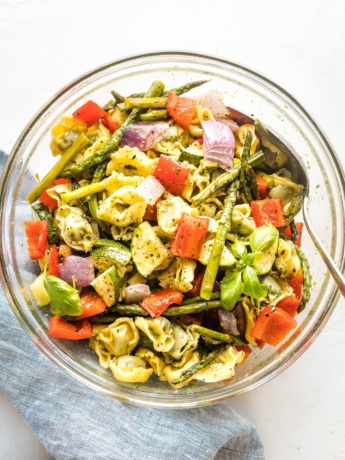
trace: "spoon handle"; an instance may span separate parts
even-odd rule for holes
[[[316,247],[330,272],[332,276],[339,288],[343,296],[345,297],[345,278],[338,267],[336,266],[334,261],[328,253],[324,246],[316,234],[313,228],[310,220],[308,215],[307,200],[304,200],[303,210],[303,214],[306,227],[311,238]]]

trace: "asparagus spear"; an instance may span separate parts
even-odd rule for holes
[[[207,366],[218,357],[218,356],[221,352],[223,348],[223,347],[219,346],[221,347],[214,348],[208,355],[205,359],[199,362],[185,371],[176,379],[171,382],[171,383],[175,385],[183,382],[187,380],[199,371]]]
[[[165,310],[162,314],[162,316],[167,316],[165,317],[184,315],[200,313],[200,312],[214,308],[222,307],[220,300],[216,300],[212,301],[205,302],[205,301],[192,304],[183,305],[176,307],[170,307]]]
[[[305,191],[303,188],[302,190],[294,195],[291,201],[290,205],[288,209],[284,214],[286,218],[286,225],[288,225],[293,221],[295,217],[300,211],[303,205]]]
[[[95,194],[102,191],[106,189],[106,184],[101,182],[93,182],[90,184],[88,184],[80,187],[70,192],[63,193],[61,196],[62,201],[66,203],[70,201],[86,197],[90,195]]]
[[[48,243],[51,244],[55,244],[59,242],[60,240],[59,238],[57,229],[55,225],[53,217],[51,213],[47,207],[40,202],[38,202],[31,206],[37,214],[40,220],[47,220],[48,222]]]
[[[166,97],[146,97],[138,98],[128,97],[130,98],[125,98],[125,104],[127,108],[127,109],[132,108],[165,108],[167,104],[168,98]]]
[[[241,165],[239,164],[230,171],[223,173],[219,176],[212,182],[201,192],[192,198],[192,203],[193,207],[197,207],[207,200],[208,198],[225,185],[235,180],[239,176],[240,172]],[[254,166],[262,162],[264,158],[264,154],[262,151],[258,151],[257,153],[251,156],[248,160],[248,164]]]
[[[195,325],[191,325],[190,327],[192,331],[199,333],[201,336],[208,337],[218,340],[218,341],[228,343],[228,344],[241,346],[247,344],[247,342],[240,338],[227,334],[212,330],[201,326]]]
[[[164,119],[168,117],[168,111],[164,109],[159,109],[157,110],[152,110],[147,112],[140,115],[140,120],[145,121],[152,121]]]
[[[210,257],[207,264],[200,291],[200,296],[206,300],[210,299],[217,274],[227,234],[230,231],[232,211],[236,201],[239,184],[237,180],[231,184],[228,195],[225,200],[222,215],[219,221],[218,229],[214,241]]]
[[[133,109],[132,111],[121,127],[114,133],[105,146],[101,149],[93,156],[80,163],[67,166],[60,174],[61,177],[67,177],[74,176],[92,168],[102,163],[107,159],[108,159],[112,152],[118,148],[121,142],[122,136],[125,128],[131,124],[136,123],[139,119],[143,109]],[[146,94],[146,97],[159,97],[162,93],[164,89],[163,83],[159,81],[154,81]]]
[[[197,297],[190,298],[183,301],[183,305],[187,305],[196,303],[201,301],[204,302],[204,299],[200,296],[195,296]],[[220,298],[220,292],[213,292],[211,295],[210,300],[216,300]]]
[[[53,167],[44,177],[32,190],[27,196],[27,200],[31,204],[36,201],[39,197],[50,185],[60,174],[65,167],[82,149],[88,145],[90,141],[86,135],[82,133],[68,150],[62,155],[60,159]]]
[[[250,150],[252,139],[252,135],[250,131],[248,130],[246,134],[244,145],[241,158],[240,181],[240,186],[248,203],[252,202],[252,197],[250,188],[248,185],[246,176],[245,169],[248,163],[248,159],[250,154]]]
[[[189,91],[194,88],[198,87],[210,81],[208,80],[201,80],[197,81],[193,81],[183,85],[179,87],[164,91],[162,94],[163,97],[168,96],[169,92],[173,92],[178,95],[181,95]],[[136,94],[132,94],[128,97],[143,97],[146,95],[143,93],[134,93]]]
[[[304,310],[304,309],[308,302],[310,298],[311,276],[309,263],[302,250],[295,244],[295,248],[298,256],[300,259],[302,267],[303,279],[303,289],[302,298],[299,305],[298,310],[299,313]]]
[[[93,219],[104,232],[109,233],[108,225],[97,217],[97,212],[96,212],[98,205],[97,193],[94,193],[89,196],[87,201],[90,213]],[[105,174],[106,168],[107,167],[106,163],[101,163],[103,164],[98,165],[95,171],[93,176],[92,183],[93,184],[99,183],[103,178]]]
[[[162,316],[170,317],[182,315],[195,314],[207,310],[214,308],[217,308],[221,306],[220,300],[215,300],[206,302],[205,301],[199,302],[192,304],[183,304],[177,307],[170,307],[163,312]],[[147,311],[143,309],[140,305],[132,304],[134,305],[117,304],[113,306],[108,308],[105,312],[114,314],[113,313],[124,315],[129,315],[148,316]]]

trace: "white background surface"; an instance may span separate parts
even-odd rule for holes
[[[203,0],[166,2],[162,0],[146,1],[97,1],[0,0],[0,148],[10,151],[18,135],[32,116],[56,91],[79,75],[99,65],[130,54],[166,49],[178,49],[208,53],[244,64],[269,77],[295,96],[316,119],[330,140],[345,166],[345,138],[344,134],[345,112],[345,5],[343,1],[257,1]],[[232,407],[256,425],[264,445],[268,460],[345,460],[345,301],[341,299],[330,321],[310,349],[288,370],[264,386],[229,402]],[[41,460],[50,458],[4,394],[0,393],[0,460]]]

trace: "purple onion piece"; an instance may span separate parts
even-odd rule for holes
[[[134,284],[126,287],[124,295],[125,303],[128,304],[133,304],[138,303],[151,294],[150,289],[148,285],[144,284]]]
[[[223,123],[215,120],[209,120],[205,121],[201,121],[201,125],[203,130],[203,138],[204,156],[207,161],[216,163],[224,169],[227,170],[231,170],[233,166],[234,149],[235,145],[235,139],[231,129]]]
[[[218,316],[220,324],[222,328],[225,333],[234,336],[238,336],[241,334],[240,333],[237,327],[237,321],[234,313],[231,311],[226,310],[222,308],[218,308]]]
[[[137,147],[140,151],[144,152],[152,148],[165,137],[169,134],[169,125],[165,122],[156,121],[158,122],[141,122],[127,126],[125,129],[122,137],[121,146]]]
[[[89,286],[91,282],[95,279],[95,275],[94,266],[91,258],[87,257],[85,258],[77,256],[67,256],[64,262],[59,264],[59,274],[61,279],[62,279],[72,286],[73,286],[73,278],[74,276],[75,285],[78,290],[84,287]]]
[[[203,107],[209,108],[215,118],[226,118],[229,114],[229,110],[225,105],[223,101],[223,96],[221,92],[217,90],[212,90],[206,93],[201,103]]]

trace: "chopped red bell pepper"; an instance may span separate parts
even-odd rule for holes
[[[292,288],[294,292],[294,295],[298,298],[296,299],[301,300],[302,296],[303,288],[303,276],[301,273],[300,275],[296,275],[291,277],[288,279],[288,283]]]
[[[106,305],[102,298],[94,291],[86,292],[80,295],[80,300],[80,305],[79,305],[83,312],[81,315],[76,316],[76,319],[79,320],[99,314],[104,312],[106,308]]]
[[[181,305],[183,300],[183,294],[179,290],[170,288],[160,289],[154,292],[145,298],[139,303],[153,318],[160,316],[170,305],[174,304]]]
[[[176,256],[190,258],[196,260],[199,258],[202,247],[205,241],[209,225],[209,221],[206,219],[192,216],[186,213],[183,213],[171,242],[170,253]]]
[[[250,203],[254,220],[257,227],[259,227],[267,223],[271,223],[274,227],[282,227],[286,225],[286,219],[284,215],[283,204],[280,199],[265,199],[263,200],[255,200]]]
[[[245,354],[245,356],[242,362],[243,364],[245,361],[252,352],[251,348],[247,345],[243,345],[245,346],[235,346],[235,349],[238,351],[243,351]]]
[[[84,318],[81,322],[69,322],[63,319],[59,316],[52,316],[49,323],[49,333],[52,337],[64,339],[74,340],[89,339],[92,335],[92,326],[91,322]]]
[[[196,101],[188,98],[178,96],[176,93],[169,92],[167,105],[166,107],[169,114],[182,128],[186,130],[190,125],[194,117],[196,106]]]
[[[200,292],[201,286],[205,272],[205,267],[200,268],[202,269],[197,269],[195,273],[194,279],[192,284],[192,288],[186,293],[186,296],[192,298],[192,297],[196,297],[200,295]]]
[[[155,178],[164,186],[166,190],[175,195],[181,195],[188,175],[190,171],[190,168],[182,166],[182,165],[171,158],[162,154],[159,158],[158,164],[154,172]]]
[[[143,218],[143,220],[156,221],[157,221],[157,206],[160,201],[163,201],[159,198],[155,203],[154,205],[147,204]]]
[[[39,259],[45,255],[46,248],[48,237],[48,222],[49,221],[45,220],[33,222],[31,221],[24,221],[24,225],[30,258],[33,260]]]
[[[114,133],[118,128],[119,130],[119,125],[115,122],[112,119],[110,115],[106,112],[105,111],[105,115],[102,117],[102,121],[104,125],[108,128],[111,133]]]
[[[268,181],[261,177],[256,175],[256,180],[260,196],[263,200],[265,198],[268,186]]]
[[[72,114],[73,118],[74,118],[84,123],[89,127],[107,115],[107,112],[94,102],[89,100]]]
[[[301,245],[301,240],[302,236],[303,224],[302,222],[298,222],[296,223],[295,224],[297,229],[298,235],[295,243],[299,248]],[[284,235],[291,240],[292,236],[291,227],[290,225],[286,227],[283,232]]]
[[[276,306],[280,308],[290,315],[290,316],[295,317],[297,313],[299,305],[300,305],[300,301],[294,294],[289,296],[288,296],[279,301]]]
[[[51,276],[59,277],[59,266],[60,260],[58,246],[54,244],[50,247],[48,258],[48,275]]]
[[[59,203],[46,192],[48,191],[44,191],[39,197],[39,201],[46,206],[51,210],[55,209]],[[70,184],[72,180],[65,178],[59,178],[55,180],[47,187],[47,190],[57,185],[66,184]]]
[[[295,319],[285,311],[278,307],[273,307],[269,305],[260,312],[254,324],[251,334],[253,338],[268,344],[275,346],[284,339],[287,334],[297,326]]]

